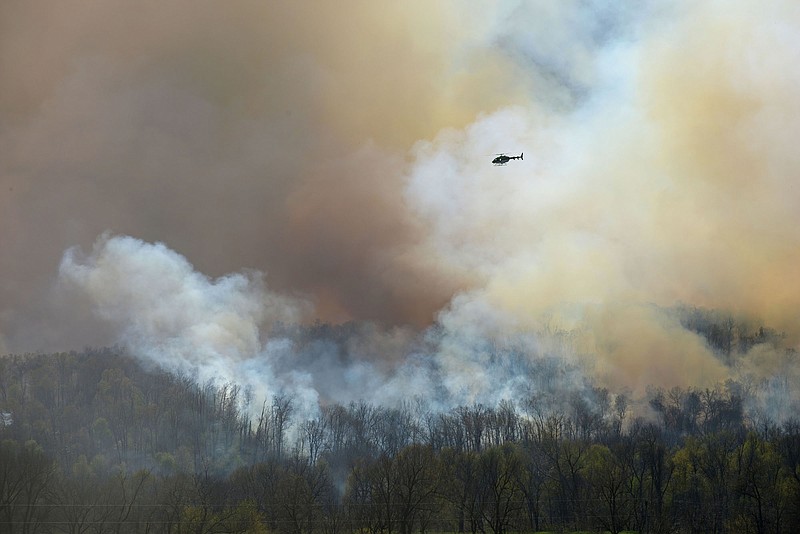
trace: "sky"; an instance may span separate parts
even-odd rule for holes
[[[732,375],[701,339],[664,310],[680,304],[730,312],[784,332],[790,348],[800,343],[800,189],[798,185],[800,120],[800,8],[793,1],[532,1],[158,2],[9,0],[0,4],[0,347],[3,352],[53,351],[120,343],[147,357],[205,369],[209,361],[269,359],[269,385],[292,379],[316,403],[319,373],[266,333],[275,321],[380,324],[382,334],[371,341],[373,366],[412,333],[438,327],[434,365],[461,401],[489,386],[459,381],[484,364],[474,338],[512,340],[538,355],[552,349],[554,332],[570,332],[569,357],[590,365],[593,375],[607,386],[642,391],[647,384],[706,386]],[[743,365],[762,377],[783,370],[780,355],[763,348]],[[421,374],[409,373],[408,355],[376,384],[413,375],[420,388],[431,387]],[[496,153],[525,154],[502,168],[490,164]]]

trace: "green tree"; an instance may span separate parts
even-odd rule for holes
[[[478,488],[482,516],[494,533],[501,534],[507,531],[518,512],[522,509],[523,494],[518,475],[523,466],[522,453],[518,445],[514,444],[508,444],[486,450],[479,456]]]
[[[397,490],[396,495],[399,529],[402,534],[410,534],[418,526],[423,527],[429,523],[431,515],[436,511],[439,486],[440,466],[431,448],[420,444],[413,444],[401,450],[394,460],[394,473]]]
[[[783,468],[781,457],[770,443],[751,432],[743,443],[737,447],[733,454],[734,467],[736,474],[736,491],[740,499],[736,509],[736,518],[744,521],[756,534],[764,534],[768,532],[781,533],[785,514],[790,504],[791,495],[789,481]]]
[[[474,533],[484,530],[479,486],[480,480],[480,474],[478,454],[470,451],[461,451],[447,448],[440,452],[443,477],[442,488],[442,496],[450,505],[454,512],[456,527],[458,532],[464,532],[468,531]]]
[[[613,534],[617,534],[629,527],[633,514],[633,505],[629,489],[631,476],[626,464],[620,456],[614,453],[606,446],[595,444],[590,447],[587,454],[587,462],[586,466],[587,478],[591,488],[590,500],[591,508],[591,516],[596,518],[599,526]]]
[[[0,443],[0,522],[3,531],[11,534],[16,532],[27,533],[36,531],[39,525],[48,516],[47,497],[56,474],[56,467],[53,461],[45,455],[43,450],[35,441],[29,441],[23,444],[9,440],[5,440]]]

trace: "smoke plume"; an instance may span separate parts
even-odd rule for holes
[[[743,373],[769,385],[761,407],[798,402],[799,393],[772,380],[775,375],[796,376],[796,362],[785,355],[800,342],[800,227],[797,134],[800,105],[800,11],[791,3],[649,1],[632,6],[602,1],[476,2],[218,3],[107,2],[65,6],[12,0],[0,9],[0,307],[0,347],[5,351],[48,350],[115,341],[160,366],[247,383],[265,397],[289,388],[310,405],[374,395],[389,403],[417,393],[444,407],[458,403],[495,402],[530,389],[584,391],[589,382],[642,394],[648,386],[710,386]],[[725,362],[705,338],[686,326],[674,312],[677,305],[724,311],[783,333],[783,347],[760,343]],[[353,324],[347,344],[304,344],[274,325],[318,320],[321,324]],[[556,366],[550,384],[520,380],[527,373]],[[494,168],[494,153],[522,154],[525,158]]]

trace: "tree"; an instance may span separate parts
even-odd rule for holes
[[[589,445],[581,440],[557,440],[549,438],[543,442],[543,448],[552,466],[548,483],[548,492],[553,498],[551,506],[551,514],[555,514],[559,523],[563,525],[570,525],[574,528],[580,528],[585,522],[586,483],[584,473]]]
[[[136,426],[134,423],[138,408],[142,401],[142,396],[141,392],[134,382],[119,368],[110,368],[103,372],[102,378],[98,384],[95,400],[98,411],[105,419],[112,434],[118,461],[124,461],[129,445],[129,435]]]
[[[523,499],[529,527],[536,531],[541,530],[543,513],[542,508],[542,500],[544,492],[544,488],[551,465],[547,456],[538,443],[529,442],[523,445],[523,461],[517,476],[517,483],[520,489]]]
[[[619,455],[625,463],[630,474],[628,490],[632,501],[634,530],[653,532],[669,532],[672,523],[666,512],[665,500],[675,466],[664,442],[662,429],[653,423],[636,419],[632,423],[628,434],[623,438]]]
[[[630,479],[630,473],[620,454],[615,454],[606,446],[595,444],[590,447],[587,454],[587,478],[592,490],[589,502],[592,504],[592,516],[596,518],[600,526],[612,534],[616,534],[628,528],[633,514],[633,505],[629,491]]]
[[[783,464],[783,469],[787,476],[786,485],[786,490],[791,502],[800,503],[800,419],[793,418],[785,422],[780,429],[779,433],[774,437],[775,447],[780,454]],[[800,505],[796,505],[787,510],[786,527],[791,532],[800,531]]]
[[[313,465],[317,463],[323,448],[325,441],[327,430],[324,418],[310,420],[300,423],[300,440],[299,447],[302,453],[307,454],[309,463]]]
[[[474,532],[483,531],[483,521],[479,487],[480,480],[478,455],[474,452],[444,448],[440,453],[443,477],[442,492],[443,499],[448,502],[454,510],[457,532]]]
[[[285,468],[280,470],[275,498],[278,504],[277,511],[278,530],[286,532],[314,532],[327,521],[330,508],[325,506],[330,503],[334,490],[325,463],[312,464],[304,457],[297,455],[289,461]]]
[[[518,446],[513,443],[485,450],[479,457],[478,492],[482,516],[494,533],[501,534],[507,530],[516,515],[522,508],[522,489],[519,484],[517,475],[522,467],[522,453]]]
[[[43,505],[56,474],[56,466],[44,453],[43,449],[35,442],[29,441],[23,444],[9,440],[0,441],[0,519],[3,531],[11,534],[15,532],[27,533],[36,531],[40,522],[44,520],[48,513],[48,508]]]
[[[370,533],[381,532],[388,528],[389,522],[384,509],[375,492],[375,478],[372,462],[366,459],[360,459],[352,468],[349,475],[344,500],[345,506],[352,526],[360,530],[366,529]]]
[[[758,534],[764,534],[768,532],[781,532],[785,513],[789,506],[791,495],[787,478],[782,468],[781,458],[772,445],[751,432],[743,443],[738,446],[734,452],[734,468],[736,472],[736,491],[739,497],[737,512],[738,518],[742,519]]]
[[[432,514],[436,511],[440,472],[439,463],[431,448],[420,444],[414,444],[405,448],[395,457],[393,474],[396,478],[397,494],[397,510],[399,514],[399,525],[401,534],[410,534],[418,523],[421,527],[428,523]]]

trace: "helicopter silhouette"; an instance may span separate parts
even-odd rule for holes
[[[493,164],[497,166],[501,166],[505,165],[508,161],[516,159],[523,160],[523,152],[518,156],[509,156],[505,154],[497,154],[496,156],[492,161]]]

